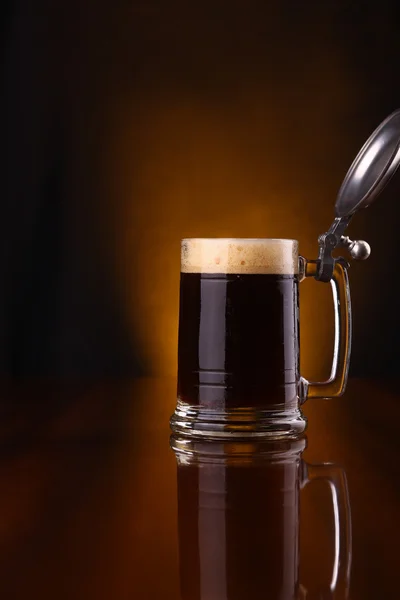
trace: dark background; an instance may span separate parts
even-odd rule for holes
[[[300,240],[302,254],[314,258],[317,238],[331,223],[336,192],[357,150],[380,121],[400,105],[398,71],[400,43],[394,3],[320,2],[131,2],[22,0],[2,3],[1,176],[0,253],[0,372],[5,375],[112,376],[175,372],[179,271],[179,238],[186,236],[294,237]],[[367,239],[373,248],[369,262],[352,266],[351,276],[354,310],[354,344],[351,375],[389,377],[396,375],[400,327],[397,294],[397,238],[399,175],[374,206],[355,218],[348,235]],[[305,284],[302,305],[303,360],[307,374],[328,368],[331,309],[327,294],[312,282]]]
[[[2,43],[0,217],[0,375],[24,378],[33,375],[72,378],[172,374],[171,378],[76,385],[43,381],[1,385],[0,422],[0,597],[5,598],[177,598],[178,590],[175,457],[168,450],[168,419],[174,409],[179,275],[179,238],[186,236],[286,237],[299,239],[302,254],[316,257],[318,235],[330,227],[337,190],[354,156],[374,128],[400,104],[398,70],[400,45],[395,1],[378,3],[278,1],[135,2],[126,0],[4,0],[0,5]],[[309,421],[308,463],[340,463],[347,472],[353,515],[352,599],[398,598],[399,485],[397,395],[385,389],[384,382],[397,376],[399,321],[397,293],[397,232],[399,173],[375,205],[353,219],[348,235],[369,240],[373,252],[367,263],[353,264],[350,272],[354,312],[354,338],[351,375],[378,378],[380,383],[351,380],[342,402],[308,402],[304,409]],[[301,566],[306,587],[328,581],[333,536],[328,485],[306,487],[301,503]],[[329,369],[333,317],[328,287],[308,280],[301,287],[302,372],[306,377],[323,377]]]

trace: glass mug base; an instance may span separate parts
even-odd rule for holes
[[[181,435],[211,440],[242,439],[285,439],[296,438],[303,434],[307,426],[307,421],[299,408],[288,410],[265,410],[250,408],[236,408],[221,412],[188,405],[178,400],[176,409],[170,420],[170,425],[173,432]]]

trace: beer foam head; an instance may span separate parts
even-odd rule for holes
[[[298,274],[298,242],[294,240],[281,239],[217,238],[188,238],[181,241],[181,272],[186,273],[269,274]]]

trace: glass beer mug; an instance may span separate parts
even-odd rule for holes
[[[315,537],[317,522],[300,523],[301,490],[311,482],[319,480],[327,483],[331,493],[333,516],[333,540],[318,540],[318,547],[322,560],[312,568],[319,572],[326,565],[326,577],[314,578],[313,587],[317,587],[314,579],[319,579],[318,598],[344,600],[348,597],[351,566],[351,515],[346,477],[344,470],[333,464],[310,465],[303,460],[302,453],[306,446],[306,439],[276,442],[226,442],[194,441],[184,436],[172,435],[171,442],[177,461],[179,561],[181,600],[246,600],[261,598],[272,600],[305,600],[316,596],[314,588],[307,591],[300,578],[300,531],[310,543]]]
[[[335,218],[329,230],[319,238],[319,254],[317,260],[308,260],[300,256],[297,241],[288,239],[191,238],[182,240],[178,356],[178,396],[176,410],[170,421],[173,431],[183,434],[214,438],[219,437],[277,437],[296,436],[304,431],[306,424],[300,407],[308,398],[335,398],[344,392],[348,374],[351,345],[351,305],[346,260],[332,257],[334,248],[346,248],[354,259],[366,259],[370,252],[367,242],[351,240],[343,234],[356,211],[371,204],[398,166],[400,159],[400,109],[388,117],[374,132],[363,146],[350,168],[339,191],[335,207]],[[299,283],[307,277],[332,284],[335,319],[335,338],[331,376],[326,382],[308,382],[300,373],[299,316]]]

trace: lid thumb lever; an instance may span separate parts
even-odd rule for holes
[[[342,236],[340,242],[340,246],[346,248],[349,252],[351,256],[355,260],[365,260],[369,258],[371,251],[371,247],[366,241],[362,240],[356,240],[352,241],[348,236]]]

